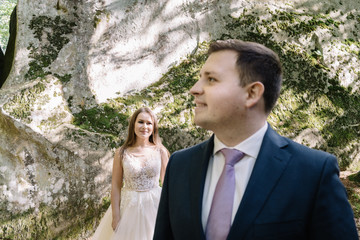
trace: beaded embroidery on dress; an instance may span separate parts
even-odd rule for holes
[[[157,149],[150,154],[150,157],[139,154],[131,154],[126,151],[122,160],[123,170],[123,179],[124,185],[121,191],[120,216],[120,220],[114,232],[111,227],[112,215],[110,206],[101,221],[92,239],[93,240],[101,239],[104,240],[108,239],[115,240],[152,240],[156,217],[161,191],[159,184],[161,164],[161,157],[160,150]]]

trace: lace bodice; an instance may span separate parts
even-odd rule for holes
[[[138,191],[145,191],[153,188],[159,185],[159,181],[161,165],[161,155],[159,150],[155,150],[148,155],[127,153],[129,152],[125,151],[122,162],[123,166],[123,170],[124,188],[131,190]]]

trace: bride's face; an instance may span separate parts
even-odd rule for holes
[[[137,137],[140,138],[149,139],[149,138],[153,133],[153,121],[150,114],[149,114],[145,112],[141,112],[137,117],[135,122],[135,126],[134,130]]]

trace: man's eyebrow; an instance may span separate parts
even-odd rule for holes
[[[207,76],[215,73],[211,71],[205,71],[203,74]],[[202,75],[201,71],[199,75],[202,76]]]

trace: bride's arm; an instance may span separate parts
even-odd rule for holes
[[[120,149],[117,149],[115,153],[113,164],[112,176],[111,195],[112,217],[112,227],[114,231],[120,220],[120,207],[121,195],[121,191],[123,180],[123,174],[122,163],[120,155]]]
[[[169,157],[169,153],[165,147],[162,147],[160,153],[161,151],[161,169],[160,173],[161,187],[163,184],[166,168],[168,163]]]

